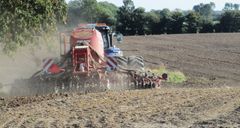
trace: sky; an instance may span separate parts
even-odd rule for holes
[[[160,10],[164,8],[169,8],[171,10],[179,9],[186,10],[190,10],[192,9],[194,5],[196,5],[200,3],[208,3],[213,2],[217,5],[216,6],[215,10],[221,10],[223,9],[226,2],[228,2],[240,4],[240,0],[133,0],[134,3],[136,7],[143,7],[148,11],[150,11],[152,9]],[[122,0],[96,0],[99,1],[107,1],[111,3],[113,3],[118,6],[122,6],[123,4]],[[66,0],[67,2],[71,0]]]

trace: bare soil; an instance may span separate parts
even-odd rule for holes
[[[125,55],[140,55],[144,57],[146,62],[147,67],[158,67],[163,65],[172,70],[179,70],[186,74],[189,80],[184,83],[179,85],[173,85],[165,83],[163,88],[159,89],[111,92],[82,94],[75,93],[63,94],[54,94],[42,96],[28,97],[0,98],[0,127],[6,128],[11,127],[92,127],[107,127],[111,128],[116,127],[145,128],[192,127],[240,127],[240,42],[240,34],[237,33],[233,34],[196,34],[174,35],[142,36],[125,37],[125,43],[117,45],[123,49]],[[3,72],[9,69],[0,70],[0,77]],[[5,67],[12,66],[11,63],[7,66],[5,63]]]
[[[189,77],[189,80],[183,86],[195,87],[199,87],[232,86],[239,86],[240,80],[240,33],[233,33],[229,34],[223,33],[221,34],[193,34],[171,35],[165,35],[143,36],[134,36],[125,38],[125,44],[118,45],[124,50],[124,54],[129,55],[138,55],[143,56],[148,67],[158,67],[164,65],[166,68],[181,71]]]
[[[0,127],[6,128],[11,127],[107,127],[111,128],[116,127],[142,128],[177,127],[239,127],[240,125],[240,88],[222,88],[200,89],[177,89],[175,88],[169,89],[164,88],[159,90],[144,90],[136,91],[114,92],[110,92],[90,94],[81,95],[75,94],[64,94],[56,96],[52,96],[24,98],[6,99],[1,99],[1,105],[0,110],[1,114],[0,121]]]

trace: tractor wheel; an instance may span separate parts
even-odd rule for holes
[[[128,58],[124,56],[120,57],[116,57],[117,62],[119,67],[123,69],[126,69],[128,66]]]
[[[128,59],[128,68],[132,70],[144,70],[144,65],[145,67],[143,57],[139,56],[129,56]]]

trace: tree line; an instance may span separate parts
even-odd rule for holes
[[[132,0],[123,0],[123,6],[119,7],[109,2],[97,2],[97,0],[71,0],[68,4],[63,0],[0,0],[0,45],[3,45],[5,52],[13,51],[20,47],[34,42],[40,38],[44,38],[57,31],[57,27],[62,26],[69,27],[78,25],[80,23],[94,23],[98,22],[106,24],[113,27],[114,31],[118,31],[125,35],[161,34],[192,33],[231,32],[239,32],[240,28],[240,17],[239,4],[231,3],[227,3],[221,12],[214,11],[215,5],[213,2],[204,4],[202,3],[193,6],[193,9],[189,11],[185,11],[177,9],[173,11],[167,9],[146,11],[143,7],[136,8]]]
[[[239,4],[226,3],[222,11],[214,11],[215,3],[212,2],[204,4],[202,3],[193,6],[193,9],[189,11],[185,11],[177,9],[173,11],[167,9],[146,11],[143,7],[136,8],[132,0],[123,0],[123,6],[119,7],[111,3],[107,2],[98,2],[95,0],[71,0],[68,5],[68,24],[76,24],[80,22],[102,22],[106,23],[111,26],[117,31],[121,32],[125,35],[132,35],[155,34],[161,34],[168,33],[166,34],[189,33],[201,33],[224,32],[240,32],[240,17]]]

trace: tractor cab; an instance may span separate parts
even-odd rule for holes
[[[111,30],[111,28],[105,24],[96,24],[95,29],[96,29],[101,33],[104,44],[105,55],[106,54],[108,56],[115,57],[119,56],[123,56],[122,51],[121,52],[120,48],[115,47],[113,44],[112,38],[113,36]]]
[[[112,35],[110,31],[110,27],[108,26],[96,26],[95,29],[97,29],[102,35],[103,40],[104,44],[104,49],[109,49],[107,48],[113,47],[112,42]]]

